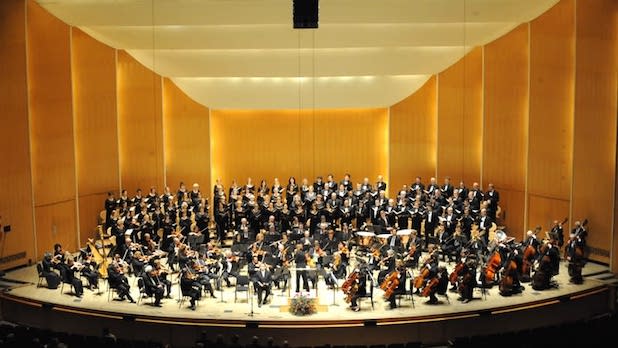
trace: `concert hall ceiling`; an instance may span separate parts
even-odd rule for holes
[[[388,107],[409,95],[422,86],[430,76],[443,70],[458,60],[473,47],[487,43],[503,35],[521,23],[536,18],[559,0],[320,0],[319,29],[292,29],[292,0],[37,0],[42,6],[68,24],[78,27],[95,38],[115,48],[125,50],[143,64],[163,76],[171,78],[183,91],[198,102],[215,109],[267,109]]]

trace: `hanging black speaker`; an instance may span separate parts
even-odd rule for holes
[[[319,14],[319,0],[293,0],[293,23],[295,29],[303,29],[318,28]]]

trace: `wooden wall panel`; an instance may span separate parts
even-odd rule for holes
[[[56,235],[50,236],[63,241],[67,250],[76,250],[77,244],[75,199],[76,191],[73,122],[70,44],[70,27],[50,14],[33,1],[27,3],[28,77],[30,121],[31,157],[37,236],[37,255],[41,256],[42,251],[49,250],[48,235],[43,236],[46,226],[42,225],[55,220],[56,216],[47,216],[48,213],[62,216]]]
[[[527,230],[533,229],[537,226],[541,226],[543,233],[538,236],[541,238],[546,238],[544,231],[549,231],[553,225],[553,221],[557,220],[561,221],[569,217],[570,204],[570,200],[554,199],[536,195],[528,195],[528,205],[529,209],[528,214],[528,222],[525,226]]]
[[[104,210],[104,202],[107,197],[107,192],[102,193],[97,193],[80,195],[78,203],[78,208],[80,231],[80,246],[84,246],[88,239],[91,238],[98,237],[98,233],[96,228],[99,222],[99,218],[100,212]]]
[[[11,233],[0,232],[0,242],[3,246],[3,258],[0,262],[0,269],[6,269],[25,264],[35,257],[31,171],[29,147],[29,134],[26,71],[26,61],[25,2],[21,0],[0,1],[0,115],[0,157],[3,163],[0,167],[0,190],[4,198],[0,200],[1,225],[11,225]],[[16,259],[12,257],[25,251],[25,256]]]
[[[616,15],[618,11],[618,4],[611,0],[578,1],[576,23],[576,76],[573,160],[572,220],[588,218],[590,222],[588,242],[592,249],[592,258],[608,263],[611,241],[612,221],[616,163],[617,75],[617,36]]]
[[[506,35],[485,46],[484,57],[484,108],[483,187],[492,182],[501,193],[501,206],[506,213],[505,223],[511,235],[518,237],[524,233],[524,198],[526,174],[526,150],[528,122],[528,24],[522,24]]]
[[[530,105],[528,167],[528,190],[530,194],[565,200],[570,198],[572,152],[574,80],[575,46],[575,4],[573,0],[563,0],[539,18],[530,23]],[[531,212],[536,207],[529,207]]]
[[[470,52],[461,60],[438,75],[438,109],[437,168],[438,182],[442,183],[443,177],[450,176],[456,186],[461,179],[468,185],[480,181],[481,160],[482,156],[482,117],[483,113],[482,98],[482,48],[478,47]]]
[[[378,175],[382,175],[388,184],[388,113],[387,109],[357,109],[355,110],[321,110],[315,114],[315,121],[314,134],[315,138],[314,153],[314,167],[315,175],[326,175],[331,172],[337,181],[341,180],[346,173],[350,173],[353,183],[357,183],[367,176],[372,183],[376,181]]]
[[[170,80],[166,78],[163,82],[163,125],[165,140],[164,146],[165,152],[165,166],[166,182],[174,191],[182,180],[188,187],[194,183],[200,183],[202,192],[210,192],[210,147],[209,124],[209,109],[191,99]]]
[[[278,177],[282,183],[287,183],[288,176],[295,176],[299,183],[305,176],[311,183],[317,175],[325,176],[331,172],[339,181],[346,172],[351,173],[354,183],[366,176],[373,182],[379,173],[387,179],[387,109],[362,109],[360,110],[315,110],[315,116],[312,110],[300,111],[296,110],[254,111],[212,110],[211,118],[212,183],[219,177],[226,187],[234,178],[243,184],[250,175],[257,184],[263,177],[271,186],[274,178]]]
[[[127,189],[132,196],[137,188],[147,191],[151,186],[156,186],[161,190],[164,184],[163,141],[162,125],[161,84],[161,77],[149,70],[123,51],[117,51],[117,102],[120,170],[121,172],[121,188]]]
[[[118,192],[119,185],[118,143],[116,105],[116,54],[114,49],[99,42],[76,28],[72,28],[72,65],[73,99],[75,134],[80,234],[80,244],[84,244],[88,238],[92,238],[92,232],[96,226],[98,212],[103,209],[103,202],[108,191]],[[100,200],[97,204],[93,204],[92,199]]]
[[[41,259],[44,253],[53,251],[53,244],[60,243],[68,251],[77,251],[78,247],[76,240],[76,232],[77,228],[76,219],[76,209],[75,200],[68,200],[68,201],[42,206],[35,207],[36,227],[37,249],[38,259]]]
[[[35,205],[50,204],[75,198],[75,165],[73,131],[70,41],[70,27],[50,14],[33,1],[29,1],[27,10],[28,18],[28,84],[30,96],[29,104],[30,112],[32,153]]]
[[[405,184],[410,185],[416,176],[421,176],[424,183],[429,182],[429,178],[436,175],[437,113],[437,80],[435,76],[427,81],[423,87],[413,94],[390,108],[390,118],[389,122],[390,132],[389,146],[390,150],[389,170],[391,183],[389,191],[391,196]]]

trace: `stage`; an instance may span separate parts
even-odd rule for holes
[[[164,342],[174,342],[174,346],[190,346],[201,330],[228,335],[237,332],[245,342],[255,334],[262,337],[273,336],[279,341],[288,340],[292,346],[311,346],[321,344],[371,344],[417,342],[444,342],[455,337],[519,330],[550,324],[589,318],[609,311],[611,297],[615,297],[612,283],[613,277],[606,267],[589,262],[584,269],[585,282],[580,285],[569,284],[566,265],[562,263],[559,275],[554,278],[559,287],[543,291],[535,291],[526,283],[523,293],[508,297],[499,296],[497,286],[483,292],[475,288],[475,299],[467,304],[457,301],[458,294],[449,292],[448,297],[438,296],[440,302],[436,305],[426,304],[427,298],[416,296],[402,296],[399,308],[391,310],[382,297],[382,290],[375,288],[373,310],[369,299],[362,299],[360,312],[350,310],[342,292],[328,289],[322,279],[319,283],[317,293],[313,289],[309,295],[318,300],[318,313],[300,317],[287,312],[288,294],[274,288],[268,304],[258,308],[256,299],[252,305],[245,292],[238,293],[238,301],[234,302],[234,286],[215,292],[217,298],[203,297],[195,311],[189,310],[187,301],[179,307],[177,276],[173,274],[172,299],[164,299],[161,307],[150,306],[150,298],[144,298],[139,305],[113,300],[113,293],[108,303],[107,284],[100,280],[101,292],[86,290],[82,299],[72,296],[69,285],[65,285],[63,294],[60,289],[37,288],[38,278],[35,265],[8,272],[5,279],[23,282],[12,285],[1,295],[4,320],[66,332],[66,325],[71,325],[71,330],[85,334],[98,335],[103,325],[109,327],[121,337],[142,339],[147,338]],[[133,297],[137,300],[139,293],[134,277],[129,277]],[[482,326],[488,321],[498,320],[505,325],[492,325],[493,329]],[[358,335],[370,327],[376,335]],[[292,290],[288,296],[296,296]]]

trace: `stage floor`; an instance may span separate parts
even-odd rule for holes
[[[525,289],[521,294],[505,297],[499,295],[497,285],[486,291],[486,296],[482,296],[481,289],[475,289],[475,300],[465,304],[457,301],[458,294],[449,292],[450,304],[444,296],[439,296],[439,305],[426,304],[427,298],[413,296],[414,305],[409,297],[403,297],[398,308],[391,310],[382,297],[383,292],[379,288],[375,289],[374,298],[375,308],[372,310],[369,299],[362,299],[360,312],[351,311],[344,300],[344,294],[339,290],[334,292],[328,289],[322,279],[319,283],[317,297],[319,304],[318,313],[312,315],[299,317],[287,312],[288,294],[274,288],[269,304],[258,308],[256,299],[253,306],[253,316],[251,316],[251,301],[247,301],[246,293],[238,293],[238,301],[234,303],[234,287],[224,287],[222,292],[216,291],[217,298],[203,297],[195,311],[188,309],[188,300],[179,308],[178,295],[179,289],[175,273],[172,277],[172,299],[164,299],[161,307],[151,306],[148,298],[143,299],[139,305],[112,300],[108,302],[107,287],[104,281],[100,282],[102,290],[100,294],[86,289],[82,299],[71,295],[69,287],[65,285],[63,294],[57,289],[37,288],[38,275],[35,266],[22,268],[9,272],[4,278],[25,282],[11,287],[6,294],[12,298],[71,309],[87,311],[108,315],[144,317],[154,320],[225,323],[256,321],[285,325],[320,323],[320,325],[351,323],[360,321],[375,320],[385,322],[409,322],[463,317],[468,313],[483,311],[504,312],[532,306],[539,303],[548,302],[583,292],[606,287],[607,282],[612,276],[607,267],[592,263],[588,263],[583,270],[585,281],[580,285],[569,284],[566,263],[562,262],[559,276],[554,277],[560,287],[542,291],[534,291],[528,283],[524,284]],[[132,295],[137,300],[139,291],[133,277],[129,277]],[[312,290],[310,295],[315,296],[317,291]],[[449,272],[454,264],[448,266]]]

